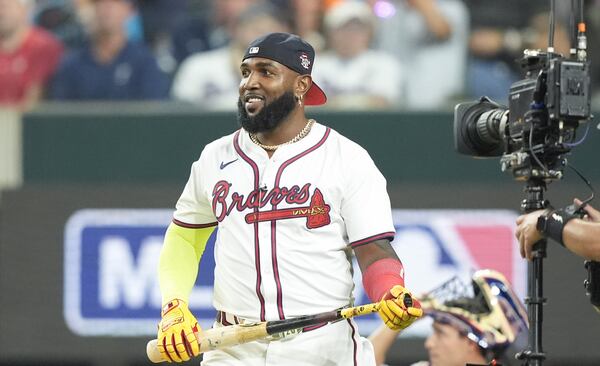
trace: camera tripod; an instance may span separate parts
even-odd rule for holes
[[[546,251],[547,241],[544,237],[533,246],[533,259],[528,265],[528,294],[525,300],[527,307],[529,323],[528,348],[516,355],[517,359],[526,361],[523,365],[532,366],[541,366],[546,357],[542,347],[542,334],[543,306],[547,299],[543,295],[543,260],[546,256]],[[547,184],[541,179],[537,178],[529,178],[525,189],[526,197],[521,203],[521,210],[527,213],[537,210],[549,207],[549,201],[543,199],[543,194]]]

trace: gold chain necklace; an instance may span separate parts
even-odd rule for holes
[[[295,137],[288,141],[277,145],[265,145],[260,142],[257,137],[254,133],[249,133],[249,136],[252,142],[262,148],[268,151],[274,151],[280,147],[284,145],[292,144],[297,142],[306,136],[310,131],[315,121],[314,119],[310,119],[305,126]]]

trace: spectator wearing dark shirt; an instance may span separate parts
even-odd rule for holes
[[[132,100],[163,99],[168,96],[169,82],[167,75],[159,69],[156,60],[149,49],[145,45],[128,41],[124,25],[133,10],[133,1],[121,0],[95,0],[94,5],[94,15],[90,31],[91,38],[89,44],[69,54],[64,60],[52,84],[51,95],[56,100]]]
[[[19,109],[27,109],[32,106],[43,97],[45,85],[55,70],[57,66],[63,51],[63,46],[57,39],[47,32],[31,25],[28,15],[31,9],[31,4],[29,0],[0,0],[0,105],[13,107]]]

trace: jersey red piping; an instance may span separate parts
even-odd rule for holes
[[[367,244],[376,240],[388,238],[390,242],[392,241],[395,235],[395,232],[387,232],[383,233],[368,237],[354,242],[349,244],[352,248],[354,248]]]
[[[172,222],[178,226],[186,228],[196,229],[212,227],[216,226],[218,223],[216,222],[204,224],[191,224],[172,218]]]
[[[258,229],[258,222],[254,222],[254,229],[255,263],[255,268],[257,275],[255,290],[260,302],[260,317],[261,321],[265,321],[265,301],[261,291],[262,278],[261,277],[260,248]],[[238,140],[240,133],[239,129],[234,136],[234,147],[236,151],[242,158],[245,161],[251,166],[254,176],[254,189],[259,190],[259,176],[258,167],[256,163],[242,151]],[[258,212],[258,207],[254,207],[254,212]]]
[[[353,324],[352,323],[351,319],[346,319],[351,328],[351,336],[353,343],[353,356],[354,366],[356,366],[358,365],[357,358],[357,342],[355,338],[356,334],[356,330]]]

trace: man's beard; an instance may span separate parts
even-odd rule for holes
[[[249,117],[241,98],[238,99],[238,113],[237,118],[239,123],[244,129],[250,133],[258,133],[272,130],[281,124],[295,108],[296,100],[293,92],[288,91],[272,102],[264,105],[261,111],[253,117]]]

